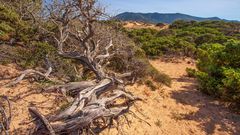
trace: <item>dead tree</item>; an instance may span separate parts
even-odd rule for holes
[[[114,119],[127,112],[134,101],[140,99],[125,91],[123,78],[128,77],[131,73],[120,74],[108,72],[105,67],[109,62],[109,58],[116,52],[112,48],[114,45],[110,34],[104,41],[94,38],[95,34],[95,25],[102,15],[103,15],[102,10],[97,4],[96,0],[61,0],[57,1],[55,0],[47,6],[47,13],[48,15],[45,19],[56,26],[56,31],[50,32],[55,39],[58,54],[64,58],[73,59],[80,62],[84,67],[93,72],[96,78],[95,80],[90,80],[82,82],[77,82],[49,87],[46,91],[54,92],[54,89],[60,89],[66,97],[70,96],[73,100],[70,106],[63,111],[55,115],[46,117],[42,115],[36,108],[28,108],[34,118],[37,118],[35,131],[34,129],[33,134],[49,134],[53,135],[58,134],[76,134],[91,133],[93,134],[100,130],[110,126]],[[121,98],[124,99],[123,102],[117,100]]]

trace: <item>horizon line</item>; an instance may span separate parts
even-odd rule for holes
[[[141,12],[127,11],[123,11],[125,12],[121,12],[116,15],[116,16],[120,14],[127,13],[133,13],[148,14],[152,14],[156,13],[161,14],[181,14],[190,16],[194,17],[205,18],[218,18],[222,20],[235,21],[236,21],[240,22],[240,20],[236,19],[227,19],[216,16],[202,17],[204,16],[198,16],[186,13],[174,12]]]

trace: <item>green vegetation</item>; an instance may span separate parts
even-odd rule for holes
[[[171,86],[171,78],[167,75],[163,73],[160,72],[152,66],[149,62],[145,53],[141,48],[137,47],[134,43],[128,42],[129,44],[128,49],[132,50],[133,56],[130,58],[125,56],[128,56],[124,54],[120,54],[116,55],[110,60],[111,62],[108,67],[109,68],[114,71],[116,72],[131,71],[129,72],[134,71],[133,75],[140,81],[146,83],[148,82],[146,80],[150,77],[153,81],[164,84],[168,86]]]
[[[195,69],[187,68],[186,69],[186,70],[188,77],[197,77],[195,76],[197,71]]]
[[[67,78],[72,81],[75,81],[79,79],[76,74],[74,68],[74,64],[71,60],[65,59],[57,55],[55,47],[44,41],[42,41],[42,37],[47,38],[39,32],[39,30],[31,21],[25,20],[21,17],[20,18],[20,13],[17,12],[13,6],[4,5],[0,5],[0,47],[1,45],[0,52],[5,55],[0,59],[0,64],[16,63],[20,67],[25,69],[30,68],[47,68],[45,59],[47,54],[54,67],[58,66],[58,70],[54,71],[56,77],[62,78]]]
[[[172,54],[185,56],[196,57],[196,53],[198,48],[204,44],[209,43],[219,43],[221,44],[226,42],[231,39],[240,39],[239,34],[240,23],[217,21],[209,21],[201,22],[189,21],[191,22],[183,21],[177,21],[171,24],[169,29],[167,29],[160,31],[149,29],[143,29],[127,30],[129,37],[134,39],[135,42],[140,45],[143,50],[145,50],[146,54],[150,56],[156,56],[167,55]]]
[[[2,64],[15,63],[24,70],[30,68],[36,69],[35,68],[47,69],[45,58],[48,57],[53,66],[53,75],[59,78],[64,78],[70,81],[77,81],[82,79],[84,80],[92,76],[92,75],[88,70],[84,70],[84,73],[81,77],[76,70],[82,69],[77,62],[69,59],[66,59],[58,55],[56,48],[53,43],[54,39],[48,35],[42,33],[37,24],[34,23],[31,18],[25,20],[17,10],[14,5],[10,5],[2,4],[0,7],[0,47],[1,45],[0,52],[5,55],[2,57],[1,55],[0,63]],[[131,56],[124,53],[115,55],[111,58],[111,62],[108,66],[108,68],[116,72],[122,73],[126,71],[134,71],[134,76],[139,79],[146,80],[143,78],[151,77],[153,80],[170,86],[171,80],[168,76],[158,71],[153,67],[152,67],[148,61],[144,51],[140,48],[135,45],[124,33],[115,32],[123,30],[120,22],[112,21],[103,21],[98,23],[108,27],[112,27],[112,33],[118,35],[118,37],[127,38],[125,43],[126,47],[121,49],[125,50],[125,52],[130,52]],[[54,31],[56,27],[54,24],[47,22],[42,22],[44,27],[49,31]],[[121,42],[118,38],[114,38],[115,45]],[[43,41],[43,39],[51,40],[49,42]],[[15,5],[21,4],[16,2]],[[32,7],[36,7],[35,5]]]
[[[199,81],[200,85],[200,90],[208,94],[222,99],[228,101],[238,104],[240,103],[240,48],[240,41],[231,40],[223,44],[206,44],[202,46],[199,50],[199,54],[198,67],[199,71],[195,73]]]
[[[30,31],[28,26],[27,25],[25,21],[21,20],[20,16],[13,10],[6,6],[0,5],[0,21],[1,19],[0,28],[0,40],[5,41],[10,40],[11,37],[14,37],[19,40],[21,39],[23,40],[27,40]]]
[[[199,82],[199,89],[205,93],[226,101],[239,105],[240,101],[240,33],[240,23],[231,22],[215,21],[206,21],[202,22],[190,21],[176,21],[167,29],[160,31],[149,29],[144,29],[126,30],[127,34],[145,51],[148,56],[174,55],[181,56],[189,56],[197,59],[197,66],[198,70],[190,69],[186,69],[189,77],[196,77]]]

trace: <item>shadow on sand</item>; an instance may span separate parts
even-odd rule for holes
[[[200,123],[200,127],[207,133],[205,134],[213,134],[215,131],[217,126],[219,130],[220,131],[224,131],[230,134],[235,135],[240,135],[240,115],[235,114],[231,112],[222,104],[210,97],[201,93],[200,91],[196,90],[196,85],[195,80],[192,79],[187,77],[181,77],[179,78],[175,78],[176,81],[181,82],[186,82],[189,84],[182,87],[181,86],[181,90],[173,91],[171,95],[172,98],[176,100],[177,103],[187,105],[191,105],[191,106],[199,108],[200,109],[196,112],[188,114],[184,114],[184,119],[189,120],[198,121],[196,122]]]

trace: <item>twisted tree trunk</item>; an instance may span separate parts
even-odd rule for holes
[[[95,131],[97,127],[102,127],[96,122],[102,119],[106,120],[105,126],[109,126],[111,125],[110,121],[115,118],[128,111],[132,101],[139,100],[140,99],[128,93],[124,92],[124,90],[116,87],[118,85],[111,79],[103,79],[98,83],[94,85],[78,91],[79,92],[74,100],[70,106],[58,114],[51,116],[47,119],[39,113],[36,113],[36,108],[29,108],[30,112],[35,112],[34,115],[41,120],[37,123],[36,128],[33,134],[41,134],[45,133],[58,134],[69,133],[67,134],[73,133],[77,131],[80,132],[84,132],[84,129]],[[119,98],[124,98],[125,100],[123,104],[116,104],[117,99],[121,99]]]
[[[104,68],[104,64],[109,63],[109,58],[114,55],[114,50],[110,55],[110,51],[113,44],[112,39],[108,37],[105,43],[100,45],[99,40],[97,42],[94,38],[95,33],[94,30],[94,24],[102,14],[101,10],[95,6],[97,0],[54,0],[47,9],[49,14],[46,18],[53,24],[55,24],[58,31],[50,32],[55,40],[58,52],[59,55],[65,58],[72,59],[79,62],[86,68],[93,72],[96,76],[96,80],[92,80],[81,82],[73,82],[61,85],[53,86],[45,90],[45,92],[55,92],[56,89],[61,90],[64,96],[71,97],[72,101],[70,106],[57,114],[50,116],[44,116],[35,108],[29,108],[30,112],[35,119],[35,127],[32,133],[35,134],[49,134],[53,135],[58,134],[74,134],[92,133],[100,129],[103,129],[111,126],[113,120],[119,116],[127,112],[134,101],[140,99],[126,92],[124,88],[124,82],[121,78],[128,77],[132,73],[128,73],[121,75],[107,73]],[[22,80],[27,74],[37,74],[43,76],[47,79],[52,80],[49,76],[52,70],[51,67],[48,72],[44,74],[34,70],[27,70],[10,85],[15,84]],[[77,21],[81,24],[81,27],[74,26]],[[118,99],[123,99],[120,104]],[[107,43],[109,38],[109,44],[105,44]]]

